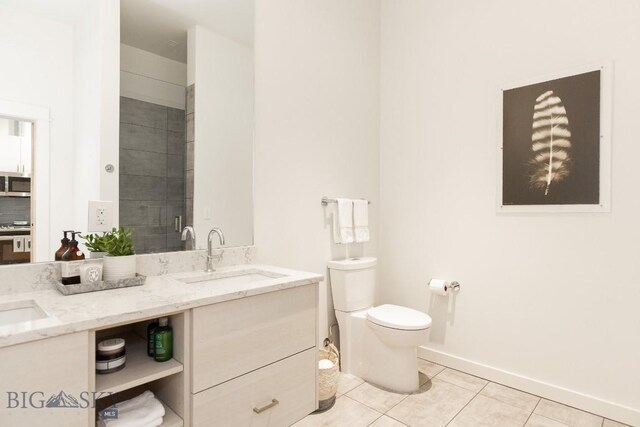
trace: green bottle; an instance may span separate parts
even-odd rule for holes
[[[148,325],[147,330],[147,353],[149,357],[154,357],[155,349],[155,330],[159,325],[157,320],[154,320]]]
[[[154,356],[155,361],[160,362],[164,362],[173,358],[173,330],[168,324],[168,317],[159,318],[159,326],[155,329],[154,334],[155,347]]]

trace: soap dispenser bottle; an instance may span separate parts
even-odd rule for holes
[[[70,285],[81,283],[79,264],[70,262],[71,261],[84,260],[84,255],[78,248],[78,242],[75,237],[80,232],[72,231],[72,238],[69,243],[69,246],[60,259],[64,261],[61,265],[61,280],[63,285]]]
[[[75,261],[84,260],[85,256],[83,252],[78,248],[78,242],[75,238],[75,234],[79,234],[81,232],[74,232],[76,233],[72,233],[72,239],[70,242],[70,246],[72,245],[74,249],[74,251],[72,255],[72,260]]]
[[[69,247],[69,243],[70,241],[68,237],[68,233],[73,232],[69,230],[65,231],[63,231],[63,239],[61,239],[61,245],[59,249],[55,252],[55,256],[54,257],[55,261],[59,261],[62,260],[62,257],[65,252]]]
[[[79,250],[78,246],[78,242],[76,239],[76,235],[80,233],[76,231],[71,231],[72,239],[70,240],[68,249],[64,253],[61,258],[62,261],[73,261],[84,260],[85,256],[82,251]]]
[[[156,362],[164,362],[173,358],[173,331],[172,327],[168,325],[168,317],[161,317],[158,322],[159,326],[155,329],[154,334],[155,347],[154,352],[154,358]]]

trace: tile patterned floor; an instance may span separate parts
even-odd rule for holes
[[[419,358],[420,390],[411,394],[394,393],[375,387],[352,375],[341,374],[336,403],[332,409],[320,414],[311,414],[293,426],[298,427],[367,427],[402,427],[406,426],[429,427],[630,427],[611,420],[495,383],[423,360]]]

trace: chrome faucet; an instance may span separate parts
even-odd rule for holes
[[[212,252],[213,248],[212,243],[212,238],[214,234],[218,235],[221,247],[225,245],[225,240],[223,232],[220,228],[215,227],[208,233],[208,250],[207,261],[206,265],[205,272],[211,272],[215,271],[212,264],[213,260]]]
[[[191,226],[185,226],[182,231],[181,241],[186,241],[189,234],[190,234],[191,238],[190,237],[191,246],[191,250],[195,250],[196,248],[195,232],[193,227]]]

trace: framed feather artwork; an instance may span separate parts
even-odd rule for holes
[[[507,86],[500,91],[499,130],[501,134],[499,155],[498,212],[610,212],[610,174],[611,66],[599,64]]]

